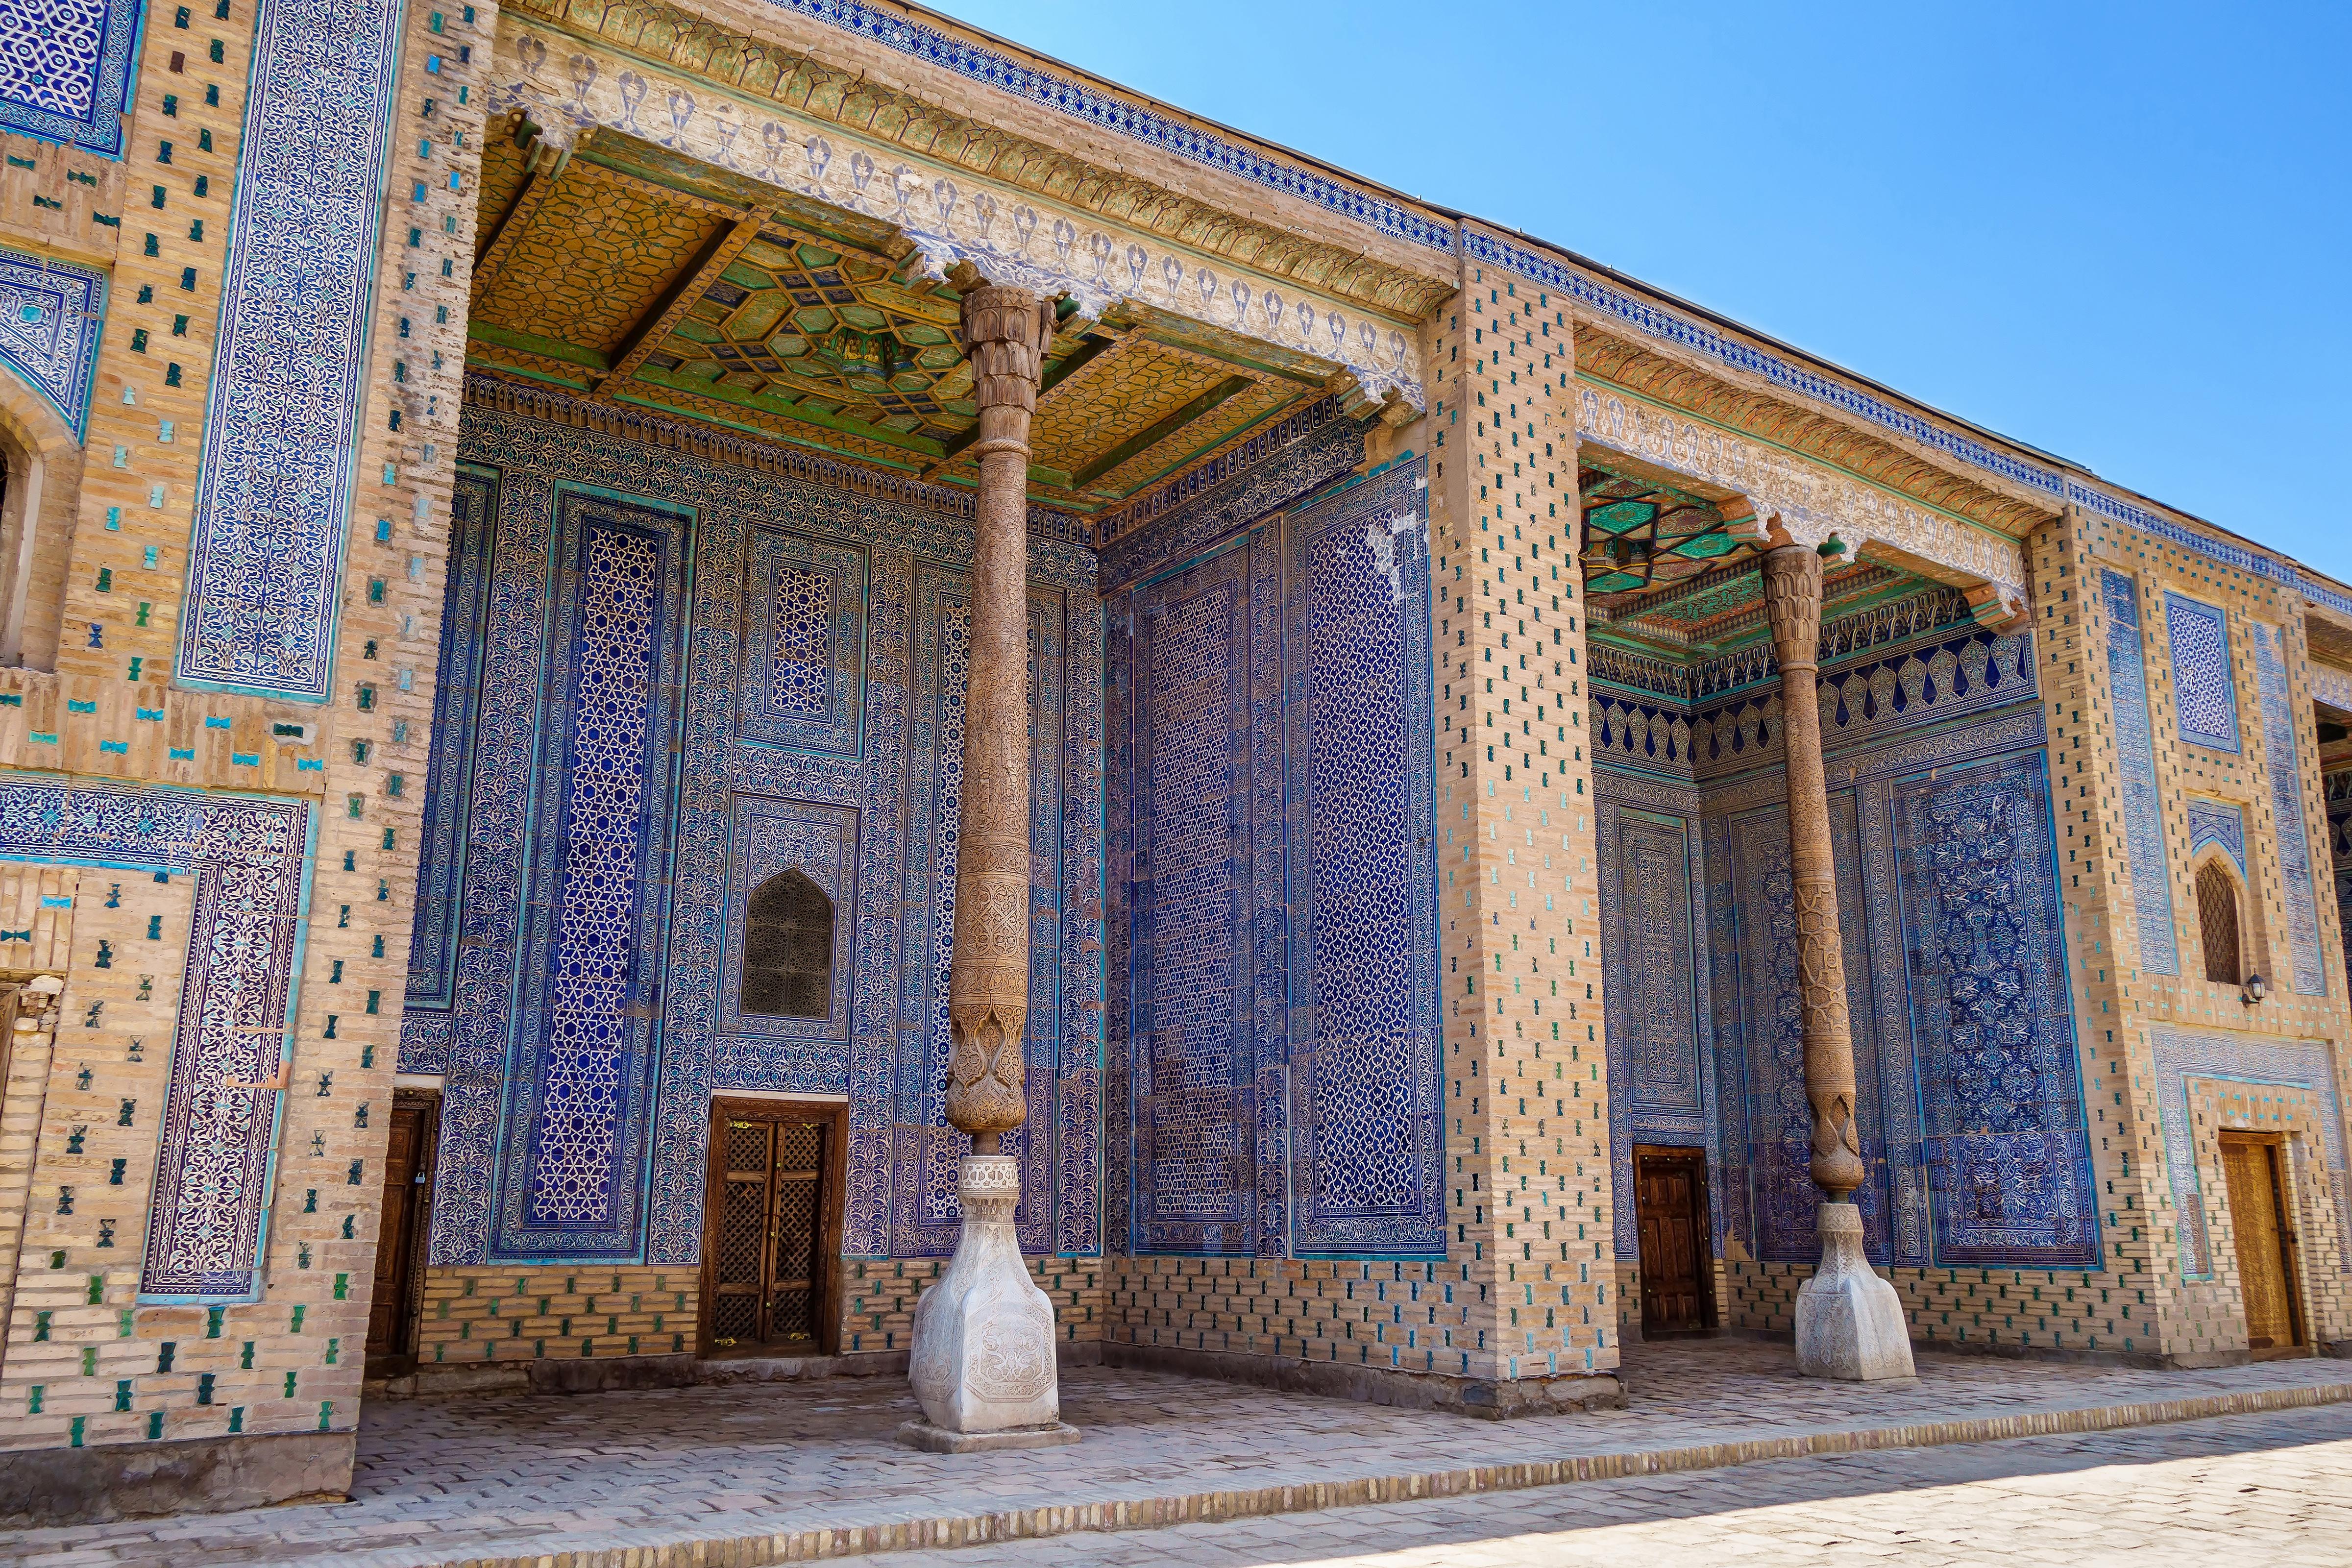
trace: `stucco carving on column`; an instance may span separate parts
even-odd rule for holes
[[[1579,385],[1575,399],[1579,439],[1706,486],[1743,496],[1756,511],[1772,516],[1793,542],[1816,547],[1834,536],[1857,554],[1890,562],[1954,586],[1988,588],[1979,621],[2005,627],[2026,611],[2026,571],[2021,543],[1932,511],[1875,486],[1713,426],[1680,417],[1593,384]]]

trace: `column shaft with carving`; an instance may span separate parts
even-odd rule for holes
[[[1810,546],[1787,543],[1764,553],[1763,569],[1766,606],[1781,682],[1788,821],[1804,1050],[1805,1086],[1812,1115],[1811,1175],[1830,1202],[1842,1204],[1864,1179],[1855,1121],[1856,1079],[1851,1035],[1816,686],[1822,586],[1822,557]]]
[[[963,294],[962,337],[974,371],[980,439],[968,450],[978,458],[980,476],[970,602],[970,641],[949,1009],[951,1047],[946,1110],[951,1123],[974,1136],[976,1152],[994,1153],[1000,1134],[1022,1124],[1025,1112],[1023,1054],[1027,995],[1030,887],[1030,788],[1027,756],[1026,477],[1030,430],[1055,308],[1026,289],[981,285]]]

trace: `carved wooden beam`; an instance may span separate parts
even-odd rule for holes
[[[675,279],[652,308],[614,350],[611,367],[597,377],[599,386],[627,381],[730,263],[755,239],[773,216],[772,209],[756,207],[738,214],[736,221],[709,240],[692,264]]]

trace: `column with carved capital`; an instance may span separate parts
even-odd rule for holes
[[[1823,560],[1813,547],[1790,542],[1782,532],[1762,557],[1764,597],[1781,682],[1787,808],[1806,1090],[1811,1111],[1811,1174],[1823,1194],[1818,1219],[1822,1261],[1799,1291],[1796,1329],[1799,1366],[1806,1374],[1866,1381],[1916,1375],[1904,1313],[1896,1292],[1871,1268],[1863,1252],[1863,1221],[1850,1195],[1865,1179],[1855,1120],[1856,1089],[1816,686]]]
[[[962,341],[973,368],[980,430],[971,448],[980,469],[969,605],[970,635],[949,1009],[950,1041],[946,1107],[949,1121],[974,1140],[959,1170],[961,1228],[954,1258],[917,1304],[909,1376],[926,1418],[901,1426],[902,1439],[940,1452],[1075,1442],[1078,1433],[1059,1421],[1054,1309],[1024,1264],[1013,1223],[1020,1191],[1018,1161],[999,1151],[999,1137],[1025,1120],[1023,1056],[1027,1003],[1030,867],[1027,685],[1026,532],[1029,436],[1055,307],[1026,289],[992,286],[968,273],[962,279]]]

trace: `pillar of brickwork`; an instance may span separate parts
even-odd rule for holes
[[[1915,1376],[1905,1317],[1893,1286],[1876,1275],[1863,1254],[1863,1220],[1850,1195],[1865,1180],[1855,1122],[1856,1079],[1848,1013],[1816,683],[1822,585],[1822,556],[1811,546],[1782,542],[1763,555],[1765,602],[1781,681],[1787,809],[1807,1093],[1812,1119],[1811,1175],[1824,1195],[1818,1214],[1822,1261],[1799,1292],[1796,1333],[1799,1365],[1808,1375],[1867,1380]]]
[[[927,1418],[901,1429],[914,1446],[950,1451],[1072,1441],[1077,1434],[1059,1421],[1053,1306],[1026,1271],[1013,1226],[1020,1181],[1017,1160],[999,1152],[999,1138],[1025,1119],[1023,1052],[1027,997],[1030,843],[1027,752],[1026,483],[1030,428],[1055,308],[1028,290],[964,279],[962,338],[972,364],[979,416],[977,500],[949,1012],[950,1041],[946,1114],[974,1141],[959,1171],[962,1228],[952,1261],[917,1305],[909,1375]]]

